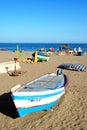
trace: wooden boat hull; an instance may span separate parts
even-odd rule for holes
[[[64,69],[77,71],[83,71],[83,72],[87,71],[87,67],[83,64],[74,64],[69,63],[65,64],[62,64],[58,66],[59,68]]]
[[[48,56],[37,55],[37,58],[40,62],[40,60],[43,61],[47,61],[51,58]]]
[[[50,58],[51,57],[44,52],[38,51],[37,55],[37,59],[40,61],[48,61]]]
[[[26,84],[22,86],[18,85],[12,88],[11,90],[12,94],[12,98],[15,105],[17,109],[18,113],[20,117],[24,117],[26,115],[31,113],[36,112],[43,110],[46,110],[52,108],[60,99],[65,92],[66,88],[68,84],[68,80],[66,75],[62,75],[58,77],[57,78],[56,74],[48,74],[46,75],[45,75],[37,79]],[[46,85],[44,84],[48,85],[46,87],[47,90],[46,91],[44,87],[41,87],[39,91],[36,90],[38,90],[38,86],[39,88],[43,82],[44,86]],[[46,80],[48,76],[50,80],[50,76],[52,80],[53,76],[54,76],[55,79],[52,82],[48,80],[45,83],[45,79]],[[55,86],[55,87],[51,89],[50,86],[52,87],[51,85]],[[57,82],[57,79],[59,80],[57,84],[54,83]],[[33,86],[34,87],[35,91],[32,90]],[[20,88],[22,88],[21,91],[20,93]],[[34,86],[36,85],[37,87]],[[27,88],[28,87],[30,88]]]
[[[55,101],[48,104],[45,104],[41,106],[37,106],[29,108],[18,108],[17,110],[20,117],[24,117],[25,115],[30,114],[36,112],[43,111],[41,110],[46,110],[51,108],[58,103],[58,100]]]

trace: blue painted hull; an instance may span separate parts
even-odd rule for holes
[[[46,104],[42,106],[38,106],[29,108],[21,108],[17,109],[18,113],[20,117],[24,117],[26,115],[31,113],[40,111],[50,109],[51,108],[58,103],[59,100],[54,101],[56,102],[51,102],[50,104]]]
[[[19,117],[23,117],[28,114],[40,111],[49,109],[53,107],[60,99],[65,92],[66,88],[68,84],[68,80],[66,75],[62,75],[60,72],[62,71],[58,71],[59,73],[58,77],[57,75],[53,73],[44,75],[37,79],[23,85],[22,86],[20,85],[15,86],[11,89],[12,95],[13,100],[19,115]]]
[[[36,95],[28,96],[30,95],[26,96],[22,95],[24,96],[20,95],[22,96],[13,96],[13,99],[16,100],[20,100],[21,101],[26,100],[30,100],[41,99],[53,97],[57,95],[61,94],[65,92],[64,88],[63,90],[61,90],[57,92],[50,94],[40,95]]]

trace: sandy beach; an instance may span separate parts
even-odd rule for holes
[[[66,56],[68,55],[63,56],[59,56],[55,54],[55,51],[51,56],[50,60],[47,62],[40,62],[35,64],[27,63],[20,62],[22,74],[16,77],[9,76],[7,73],[3,74],[0,74],[0,130],[87,130],[87,72],[81,72],[68,70],[64,70],[64,72],[68,75],[69,79],[70,82],[67,90],[65,94],[57,105],[53,107],[53,112],[49,110],[47,111],[43,111],[35,113],[28,115],[23,118],[19,118],[15,109],[14,105],[10,96],[10,91],[12,87],[18,84],[22,84],[26,83],[47,73],[56,72],[58,69],[58,65],[65,63],[81,63],[87,66],[87,54],[83,56],[76,56],[72,55]],[[14,52],[4,51],[0,51],[0,63],[14,60],[14,57],[16,57],[16,53]],[[30,52],[23,52],[23,57],[21,57],[22,59],[32,57],[32,53]]]

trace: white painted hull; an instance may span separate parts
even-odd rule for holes
[[[49,109],[55,105],[60,99],[65,92],[65,90],[67,83],[65,81],[64,75],[62,75],[58,77],[57,78],[56,74],[47,74],[43,76],[22,86],[21,85],[17,85],[11,89],[12,94],[12,98],[15,105],[17,109],[19,116],[22,117],[30,113],[39,111]],[[52,82],[51,80],[52,78]],[[40,86],[41,85],[43,86]]]
[[[28,100],[14,100],[14,101],[16,108],[24,108],[29,107],[40,106],[46,104],[48,104],[57,100],[61,98],[61,97],[64,93],[64,91],[58,95],[46,98],[38,99],[36,99],[32,100],[34,99],[30,100],[26,99]]]

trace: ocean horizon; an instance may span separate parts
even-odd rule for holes
[[[64,44],[65,46],[65,44],[69,45],[72,50],[74,50],[74,48],[78,49],[78,47],[80,47],[85,51],[87,52],[87,43],[0,43],[0,50],[3,50],[4,49],[8,51],[13,51],[17,50],[17,46],[19,50],[28,51],[36,51],[42,48],[46,48],[44,49],[49,50],[50,48],[54,48],[55,52],[56,51],[58,50],[60,46]]]

